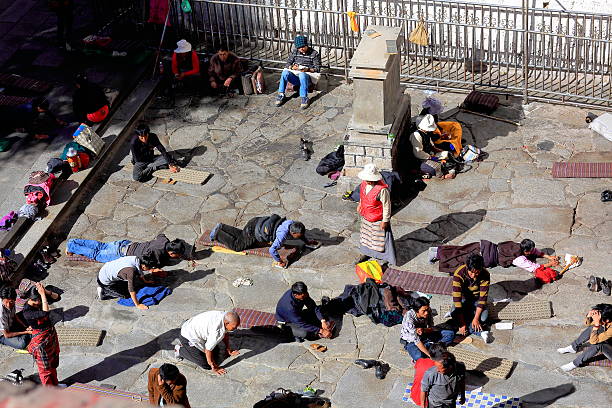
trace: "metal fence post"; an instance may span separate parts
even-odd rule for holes
[[[529,71],[529,7],[529,0],[522,0],[523,26],[523,82],[524,88],[523,103],[528,105],[528,101]]]
[[[344,63],[344,72],[345,80],[348,84],[349,78],[349,71],[348,66],[349,68],[348,49],[348,30],[349,28],[347,18],[345,15],[341,15],[343,31],[342,39],[343,43]],[[341,0],[342,4],[340,10],[346,13],[348,4],[347,0]]]

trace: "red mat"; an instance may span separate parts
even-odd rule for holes
[[[195,243],[204,247],[210,247],[215,246],[226,247],[217,242],[211,242],[209,238],[210,235],[210,231],[204,231],[203,235]],[[280,257],[283,261],[291,261],[297,253],[297,248],[289,248],[281,247],[278,252]],[[253,255],[262,257],[271,258],[271,256],[269,253],[269,247],[262,247],[256,248],[249,249],[242,251],[249,255]]]
[[[84,262],[97,263],[98,261],[82,255],[75,254],[73,255],[67,255],[66,258],[67,261],[80,262]]]
[[[606,356],[600,354],[600,355],[596,356],[594,360],[592,360],[587,364],[590,366],[596,366],[612,368],[612,361],[606,358],[604,357]]]
[[[552,174],[553,178],[607,178],[612,177],[612,162],[594,163],[565,163],[558,162],[553,163]]]
[[[13,96],[9,95],[0,95],[0,106],[19,106],[30,102],[34,99],[30,97]]]
[[[4,87],[8,87],[31,91],[39,93],[45,93],[51,89],[52,85],[46,82],[30,78],[24,77],[19,75],[6,73],[0,73],[0,86]]]
[[[248,329],[255,326],[275,326],[277,321],[274,313],[264,312],[251,309],[246,309],[236,308],[232,310],[237,313],[240,317],[240,328]]]
[[[149,400],[148,396],[142,394],[125,391],[106,388],[90,384],[74,383],[64,391],[74,391],[74,390],[91,392],[103,397],[110,398],[126,400],[136,402],[148,402]],[[107,406],[112,406],[110,405],[104,405]],[[137,406],[141,406],[140,404]]]
[[[393,286],[398,286],[405,290],[416,291],[431,294],[435,294],[452,295],[452,277],[440,277],[416,273],[397,270],[392,268],[388,268],[383,275],[383,282],[387,283]]]

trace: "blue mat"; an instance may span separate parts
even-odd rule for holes
[[[140,289],[136,294],[136,296],[140,303],[149,306],[159,304],[161,300],[172,293],[171,289],[164,286],[150,287],[147,286]],[[135,306],[131,298],[127,298],[125,299],[119,299],[117,303],[124,306],[134,307]]]
[[[521,408],[522,406],[519,398],[506,396],[500,395],[502,396],[474,391],[466,391],[466,400],[465,404],[461,405],[457,403],[457,407],[464,408]],[[405,393],[402,398],[402,400],[416,406],[410,397],[410,394],[412,383],[409,383],[406,388]]]

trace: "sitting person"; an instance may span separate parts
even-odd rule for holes
[[[90,124],[102,122],[108,115],[110,110],[109,106],[109,102],[102,88],[94,83],[90,82],[84,74],[79,74],[76,78],[76,89],[73,95],[73,111],[78,121]]]
[[[429,350],[430,358],[421,358],[416,361],[414,368],[415,372],[411,389],[410,396],[412,400],[416,405],[421,406],[421,382],[426,371],[430,368],[436,366],[432,358],[438,358],[443,353],[447,352],[446,346],[441,343],[435,343],[429,346]]]
[[[53,323],[50,318],[50,311],[45,289],[41,283],[36,283],[34,288],[30,292],[27,302],[22,312],[26,325],[32,328],[32,337],[27,349],[33,357],[37,364],[40,379],[42,385],[58,385],[57,368],[59,365],[59,356],[60,352],[59,341]]]
[[[456,361],[454,355],[448,352],[443,352],[432,357],[435,366],[428,369],[423,376],[421,383],[421,405],[425,408],[453,408],[457,406],[457,399],[461,405],[465,403],[465,364]]]
[[[200,61],[196,52],[192,50],[192,45],[184,39],[177,42],[177,46],[172,56],[172,71],[174,78],[174,85],[180,83],[195,87],[196,90],[200,91],[201,85]]]
[[[580,348],[584,349],[581,355],[568,364],[561,366],[561,369],[566,372],[587,364],[587,362],[598,354],[603,354],[608,360],[612,360],[612,305],[608,304],[598,304],[589,311],[587,315],[585,324],[588,326],[572,344],[566,347],[557,349],[558,353],[577,353]]]
[[[17,295],[15,290],[11,287],[3,287],[0,291],[0,297],[2,304],[0,310],[0,344],[2,344],[17,349],[26,349],[31,339],[32,330],[22,319],[20,315],[16,313],[15,306],[15,302]]]
[[[143,124],[139,124],[135,131],[136,135],[131,139],[131,150],[133,167],[133,180],[141,182],[145,182],[151,179],[155,171],[169,168],[171,172],[176,173],[180,171],[180,169],[171,155],[166,150],[155,133],[151,133],[149,126]],[[157,149],[161,155],[156,157],[153,149]]]
[[[242,68],[240,59],[233,53],[228,50],[226,46],[220,45],[218,49],[217,53],[211,57],[208,70],[209,82],[210,87],[213,93],[217,93],[223,90],[226,92],[233,89],[237,89],[241,90],[242,86],[240,76],[241,76]]]
[[[433,343],[440,342],[446,346],[451,344],[455,336],[454,330],[442,330],[435,328],[429,301],[426,297],[421,297],[414,300],[412,307],[408,312],[404,314],[400,338],[400,342],[415,362],[422,358],[431,357],[431,354],[428,348]]]
[[[230,356],[234,356],[240,354],[239,350],[233,350],[230,346],[228,333],[233,331],[239,327],[240,323],[240,318],[238,314],[234,312],[214,311],[209,311],[198,314],[182,324],[179,338],[180,344],[175,347],[175,355],[180,358],[184,358],[207,370],[211,370],[218,375],[224,375],[227,371],[218,365],[215,359],[215,352],[218,348],[219,343],[223,341],[226,353]]]
[[[460,123],[451,121],[436,122],[437,129],[433,132],[439,136],[433,139],[434,143],[434,146],[445,151],[451,152],[456,158],[461,154],[462,146],[462,128]]]
[[[287,239],[303,240],[307,245],[316,245],[317,241],[307,241],[305,238],[305,227],[302,223],[282,218],[274,213],[270,216],[255,217],[248,221],[242,230],[235,227],[220,223],[216,224],[211,232],[209,237],[211,241],[217,241],[231,250],[239,252],[247,249],[272,243],[270,247],[269,252],[275,262],[275,266],[287,267],[288,263],[282,260],[277,252]]]
[[[150,404],[158,407],[177,404],[185,408],[191,408],[187,396],[187,382],[185,376],[179,372],[178,368],[172,364],[165,363],[158,368],[150,368],[148,375],[148,391]]]
[[[429,177],[439,177],[447,179],[454,178],[456,174],[452,171],[445,175],[443,173],[441,162],[448,157],[448,151],[436,146],[435,141],[440,138],[440,133],[432,115],[427,114],[419,121],[417,130],[410,135],[410,140],[413,150],[413,155],[421,161],[420,169],[422,173]]]
[[[312,79],[308,73],[319,73],[321,68],[321,59],[318,52],[308,45],[307,37],[301,35],[294,38],[294,48],[288,59],[287,64],[281,75],[279,83],[278,94],[275,102],[276,106],[280,106],[286,101],[285,92],[288,83],[292,83],[294,87],[299,87],[299,94],[301,98],[301,109],[307,108],[309,104],[308,93]],[[291,71],[301,71],[298,75]]]
[[[49,109],[49,101],[41,97],[37,97],[30,103],[22,105],[14,109],[15,115],[13,123],[18,123],[19,130],[25,130],[37,140],[45,140],[57,135],[59,128],[67,126],[67,123],[56,118],[54,114]]]
[[[480,334],[485,343],[489,343],[491,338],[489,331],[484,330],[482,324],[486,322],[488,317],[487,303],[490,280],[490,274],[484,267],[484,262],[481,255],[472,254],[467,258],[467,262],[456,270],[453,276],[452,287],[453,307],[451,313],[452,320],[457,324],[459,334],[463,335],[472,334]]]
[[[97,291],[99,300],[105,300],[118,297],[123,298],[131,298],[135,306],[140,309],[144,310],[148,309],[148,306],[141,304],[137,298],[136,293],[142,284],[151,284],[154,282],[144,277],[144,271],[149,271],[157,266],[154,262],[151,257],[145,256],[141,258],[134,256],[124,256],[124,257],[105,263],[99,272],[97,281],[98,285]]]
[[[185,257],[186,243],[183,239],[175,239],[171,241],[163,234],[159,234],[154,240],[142,242],[134,242],[127,240],[121,240],[104,243],[99,241],[80,239],[69,239],[67,243],[66,254],[71,255],[76,254],[85,256],[98,262],[105,263],[118,259],[124,256],[133,256],[142,257],[147,254],[152,257],[159,267],[169,266],[171,259],[179,259]]]
[[[285,292],[278,302],[276,308],[276,318],[278,322],[282,322],[289,326],[296,341],[301,342],[305,339],[327,338],[331,338],[333,329],[333,322],[328,322],[321,309],[309,295],[307,287],[303,282],[297,282],[292,285],[291,289]]]
[[[549,268],[559,265],[559,257],[548,255],[536,248],[534,241],[528,239],[524,239],[519,243],[511,241],[507,241],[496,244],[486,240],[468,244],[461,246],[447,245],[429,248],[429,259],[431,263],[439,261],[439,271],[451,273],[458,267],[465,263],[469,255],[473,253],[482,255],[484,260],[484,268],[500,266],[505,267],[516,266],[534,274],[539,280],[543,280],[550,275],[554,278],[557,274]],[[549,262],[542,264],[536,263],[537,258],[546,258]]]

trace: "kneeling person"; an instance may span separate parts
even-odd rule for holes
[[[432,356],[435,366],[428,369],[425,373],[421,382],[421,405],[426,408],[455,408],[458,400],[460,404],[465,404],[465,367],[463,363],[457,362],[453,354],[447,352]]]
[[[103,300],[119,297],[124,298],[131,298],[137,308],[145,310],[149,307],[140,303],[137,298],[136,293],[139,288],[142,284],[150,284],[154,282],[144,277],[143,271],[149,271],[157,266],[148,255],[141,258],[134,256],[127,256],[107,263],[102,267],[98,275],[98,297]]]
[[[0,296],[2,304],[0,311],[0,344],[2,344],[17,349],[26,349],[31,339],[32,330],[22,319],[19,314],[16,314],[15,305],[16,296],[17,296],[15,289],[8,287],[4,287],[0,292]]]

